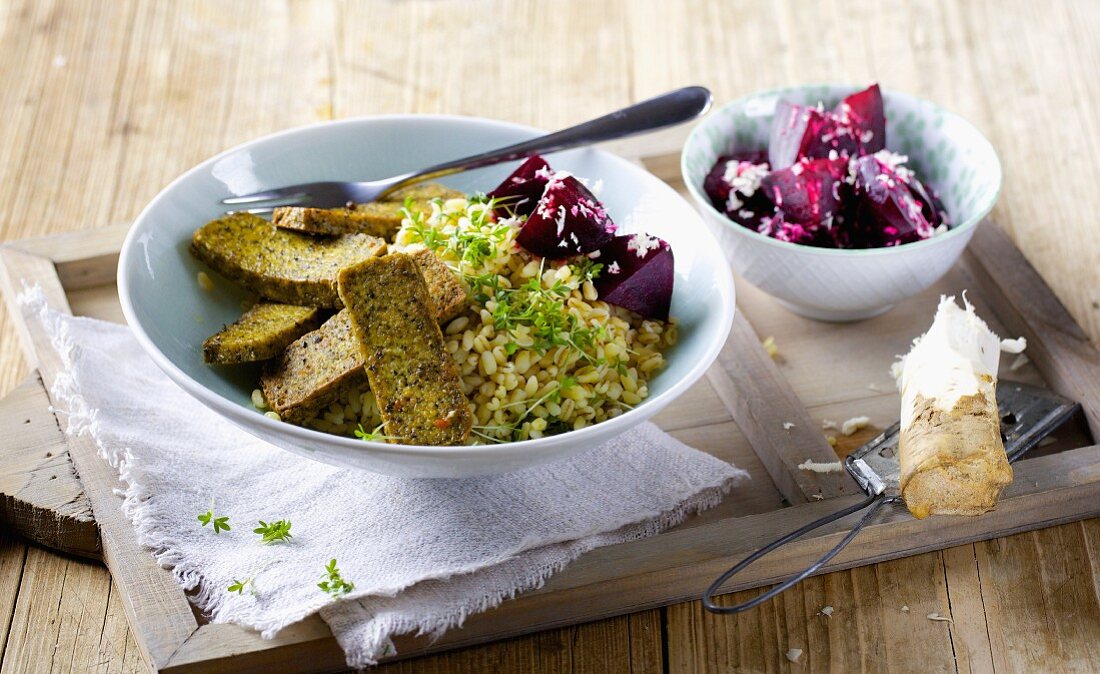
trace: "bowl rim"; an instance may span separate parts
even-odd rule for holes
[[[994,161],[990,169],[996,176],[996,187],[987,207],[979,210],[979,214],[950,229],[944,233],[928,239],[895,246],[860,249],[846,249],[817,247],[779,240],[740,225],[715,208],[699,186],[690,179],[687,161],[688,148],[701,142],[702,128],[708,128],[723,112],[736,107],[742,107],[751,100],[769,96],[780,96],[785,93],[810,89],[849,89],[854,92],[862,89],[858,86],[836,83],[818,83],[788,86],[755,92],[738,97],[716,108],[690,132],[681,151],[680,162],[681,176],[691,195],[707,215],[718,219],[730,229],[756,241],[792,252],[838,258],[863,258],[905,254],[905,252],[936,246],[973,228],[986,217],[998,200],[1003,189],[1003,167],[996,149],[984,134],[970,121],[935,102],[891,89],[880,88],[884,97],[906,99],[911,102],[927,104],[947,117],[953,118],[972,131],[987,148]]]
[[[150,214],[181,183],[206,170],[225,157],[260,143],[267,143],[324,127],[354,126],[379,122],[444,123],[520,131],[535,136],[547,132],[536,127],[476,116],[440,114],[399,113],[376,115],[363,115],[311,123],[285,129],[251,139],[222,151],[187,170],[162,188],[135,218],[124,239],[116,272],[116,281],[122,311],[128,325],[142,349],[172,381],[213,411],[229,419],[245,430],[257,425],[268,433],[286,436],[310,454],[317,449],[313,445],[325,444],[345,450],[366,450],[382,458],[408,456],[457,460],[511,455],[537,451],[564,442],[582,443],[593,436],[615,437],[652,416],[698,381],[716,358],[728,338],[735,315],[735,289],[732,273],[723,255],[719,252],[715,293],[720,309],[717,339],[705,344],[705,349],[688,371],[665,391],[644,401],[618,416],[586,427],[536,439],[480,445],[443,446],[391,444],[336,435],[275,420],[217,394],[194,379],[169,359],[156,345],[144,329],[132,304],[129,284],[125,272],[133,263],[143,230],[150,226]],[[667,184],[638,165],[605,150],[589,147],[585,150],[611,157],[630,176],[648,176],[677,198],[684,198]],[[717,241],[700,216],[698,235],[710,240],[704,249],[720,251]]]

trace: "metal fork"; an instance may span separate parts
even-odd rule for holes
[[[227,205],[255,205],[247,211],[254,213],[267,213],[277,206],[308,206],[326,208],[342,206],[349,202],[362,203],[373,201],[405,186],[456,173],[532,156],[536,154],[549,153],[645,133],[689,121],[705,113],[711,104],[711,92],[703,87],[691,86],[669,92],[589,121],[546,135],[483,153],[447,162],[424,169],[379,180],[360,182],[319,182],[295,185],[222,199],[221,203]]]

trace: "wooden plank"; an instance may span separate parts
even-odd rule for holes
[[[380,674],[435,673],[460,671],[483,672],[589,672],[639,674],[660,672],[662,668],[662,640],[660,611],[648,611],[608,620],[550,631],[457,652],[452,652],[385,665],[378,669]]]
[[[1028,339],[1028,355],[1045,375],[1052,388],[1070,398],[1081,402],[1094,437],[1100,437],[1100,353],[1023,255],[1012,243],[1005,232],[991,221],[986,221],[978,229],[968,250],[972,271],[980,286],[980,294],[992,304],[997,314],[1015,334],[1021,334]]]
[[[1089,572],[1097,521],[1077,523],[976,544],[977,559],[995,669],[999,671],[1096,671],[1100,666],[1100,619],[1094,574]]]
[[[932,65],[926,71],[928,79],[953,80],[960,70],[973,72],[966,77],[970,87],[959,92],[957,100],[974,110],[974,119],[999,152],[1006,185],[993,214],[1076,319],[1094,339],[1100,339],[1100,290],[1095,281],[1100,262],[1100,247],[1080,220],[1082,207],[1093,208],[1099,202],[1095,187],[1100,179],[1100,166],[1086,159],[1100,151],[1100,119],[1095,108],[1100,87],[1090,73],[1100,66],[1100,16],[1094,3],[1079,0],[1037,4],[1026,0],[982,0],[974,2],[955,2],[955,22],[938,24],[959,33],[954,45],[968,53],[966,68],[951,68],[952,77],[931,77],[931,73],[945,71]],[[1079,168],[1064,170],[1050,159],[1050,148],[1063,148],[1069,156],[1082,158]],[[1069,114],[1057,124],[1041,122],[1045,117],[1081,107],[1081,113]],[[1081,64],[1075,68],[1064,68],[1066,62]],[[1013,114],[1003,114],[1009,104]]]
[[[20,627],[16,639],[10,640],[0,671],[4,673],[62,672],[83,671],[88,662],[97,662],[103,623],[106,614],[110,576],[101,566],[85,561],[53,555],[37,547],[30,547],[27,553],[27,564],[15,612],[15,621]]]
[[[931,622],[924,616],[933,611],[942,611],[946,596],[938,553],[929,553],[809,579],[751,612],[720,616],[706,612],[698,601],[668,607],[668,636],[669,670],[675,672],[715,672],[714,663],[724,663],[738,671],[955,672],[950,635],[944,624]],[[748,600],[759,591],[749,590],[719,598],[718,603],[726,605]],[[917,593],[911,591],[913,577],[941,580]],[[802,650],[796,663],[791,663],[785,655],[792,649]],[[910,650],[913,643],[920,643],[921,658],[913,658]],[[828,606],[831,616],[821,613]]]
[[[55,265],[59,279],[68,292],[109,283],[114,284],[120,248],[130,227],[129,222],[98,229],[21,240],[5,245],[15,250],[40,257],[49,258]]]
[[[58,307],[59,311],[70,312],[65,290],[58,280],[53,263],[49,258],[27,253],[5,245],[0,247],[0,288],[7,306],[9,315],[21,317],[22,313],[18,303],[18,297],[23,291],[23,281],[38,283],[51,306]],[[37,367],[36,348],[30,331],[25,320],[17,320],[15,323],[25,359],[30,367]]]
[[[717,394],[752,446],[780,492],[792,504],[808,502],[812,497],[825,498],[859,493],[859,488],[846,473],[815,473],[799,469],[798,465],[804,461],[829,462],[836,460],[836,455],[808,413],[762,346],[759,338],[742,313],[738,312],[729,338],[707,375]]]
[[[0,533],[0,663],[2,663],[6,652],[5,648],[11,629],[24,568],[27,550],[27,546],[9,533],[5,531]]]
[[[68,448],[55,416],[49,411],[49,399],[36,373],[0,401],[0,445],[3,449],[3,460],[0,464],[0,522],[12,531],[56,550],[97,559],[100,555],[98,530],[92,516],[91,508],[68,454]]]
[[[995,671],[989,641],[988,627],[974,543],[942,550],[944,573],[947,585],[950,608],[952,643],[960,673],[991,673]]]
[[[186,598],[169,571],[163,569],[138,545],[135,531],[122,513],[114,490],[120,487],[116,472],[99,457],[94,441],[86,436],[69,439],[69,454],[85,487],[100,533],[105,561],[114,577],[126,591],[122,596],[132,628],[139,633],[138,643],[147,662],[156,667],[161,666],[198,627]],[[4,286],[9,304],[22,314],[12,292],[17,278],[33,278],[41,286],[51,308],[61,312],[70,310],[62,286],[50,263],[47,269],[42,258],[18,251],[6,250],[4,258]],[[55,351],[47,346],[49,341],[38,322],[25,315],[24,320],[31,347],[28,360],[36,363],[47,385],[63,372],[63,365]],[[38,344],[45,345],[41,350],[35,349]]]
[[[125,610],[117,586],[112,583],[109,593],[107,608],[98,648],[98,654],[95,662],[97,674],[120,674],[132,672],[147,672],[148,670],[142,659],[126,620]]]

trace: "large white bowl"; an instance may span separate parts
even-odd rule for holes
[[[712,113],[694,129],[683,150],[681,168],[685,183],[713,230],[717,232],[735,271],[797,313],[820,320],[847,321],[871,317],[889,310],[898,300],[917,294],[940,278],[955,262],[971,238],[979,221],[992,209],[1001,189],[1002,173],[997,154],[986,138],[964,119],[931,102],[884,89],[887,149],[907,155],[918,176],[938,193],[953,224],[948,232],[927,240],[895,247],[859,250],[826,249],[779,241],[733,222],[713,206],[703,190],[704,178],[720,156],[731,152],[767,148],[770,125],[776,104],[780,99],[811,106],[821,101],[830,108],[856,88],[829,85],[794,87],[749,95],[731,102]]]
[[[245,294],[220,278],[215,292],[203,292],[196,283],[197,272],[205,268],[187,253],[193,230],[222,213],[221,198],[293,183],[327,180],[364,180],[385,177],[525,139],[541,133],[531,128],[477,118],[403,115],[349,119],[293,129],[251,141],[204,162],[170,184],[143,210],[126,238],[119,261],[118,286],[123,313],[143,348],[169,377],[204,404],[248,432],[285,449],[327,463],[408,477],[461,477],[510,471],[557,459],[597,446],[654,415],[690,387],[714,360],[731,327],[735,303],[732,275],[715,241],[693,207],[660,180],[635,165],[606,152],[589,149],[556,154],[549,159],[554,167],[605,182],[601,197],[622,232],[647,231],[669,241],[676,259],[672,315],[679,320],[680,342],[667,353],[668,367],[651,380],[649,399],[615,419],[561,435],[507,444],[460,447],[405,446],[334,436],[269,419],[254,409],[249,398],[258,381],[258,367],[209,367],[202,362],[201,343],[211,332],[238,317]],[[472,171],[442,181],[453,187],[471,192],[491,189],[514,168],[514,164]]]

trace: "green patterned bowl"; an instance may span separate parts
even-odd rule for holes
[[[858,88],[849,86],[817,85],[787,88],[749,95],[722,106],[698,125],[687,140],[681,159],[682,176],[709,226],[716,232],[735,271],[794,312],[821,320],[846,321],[867,318],[887,311],[895,302],[922,291],[946,273],[965,248],[981,219],[991,211],[1001,189],[1002,173],[998,156],[989,141],[969,122],[934,103],[892,91],[883,91],[886,119],[886,148],[910,156],[909,164],[939,196],[952,222],[951,230],[928,240],[887,248],[848,250],[817,248],[776,240],[733,222],[711,204],[703,189],[703,180],[720,155],[736,151],[766,148],[775,105],[780,99],[810,106],[822,101],[827,109]]]

